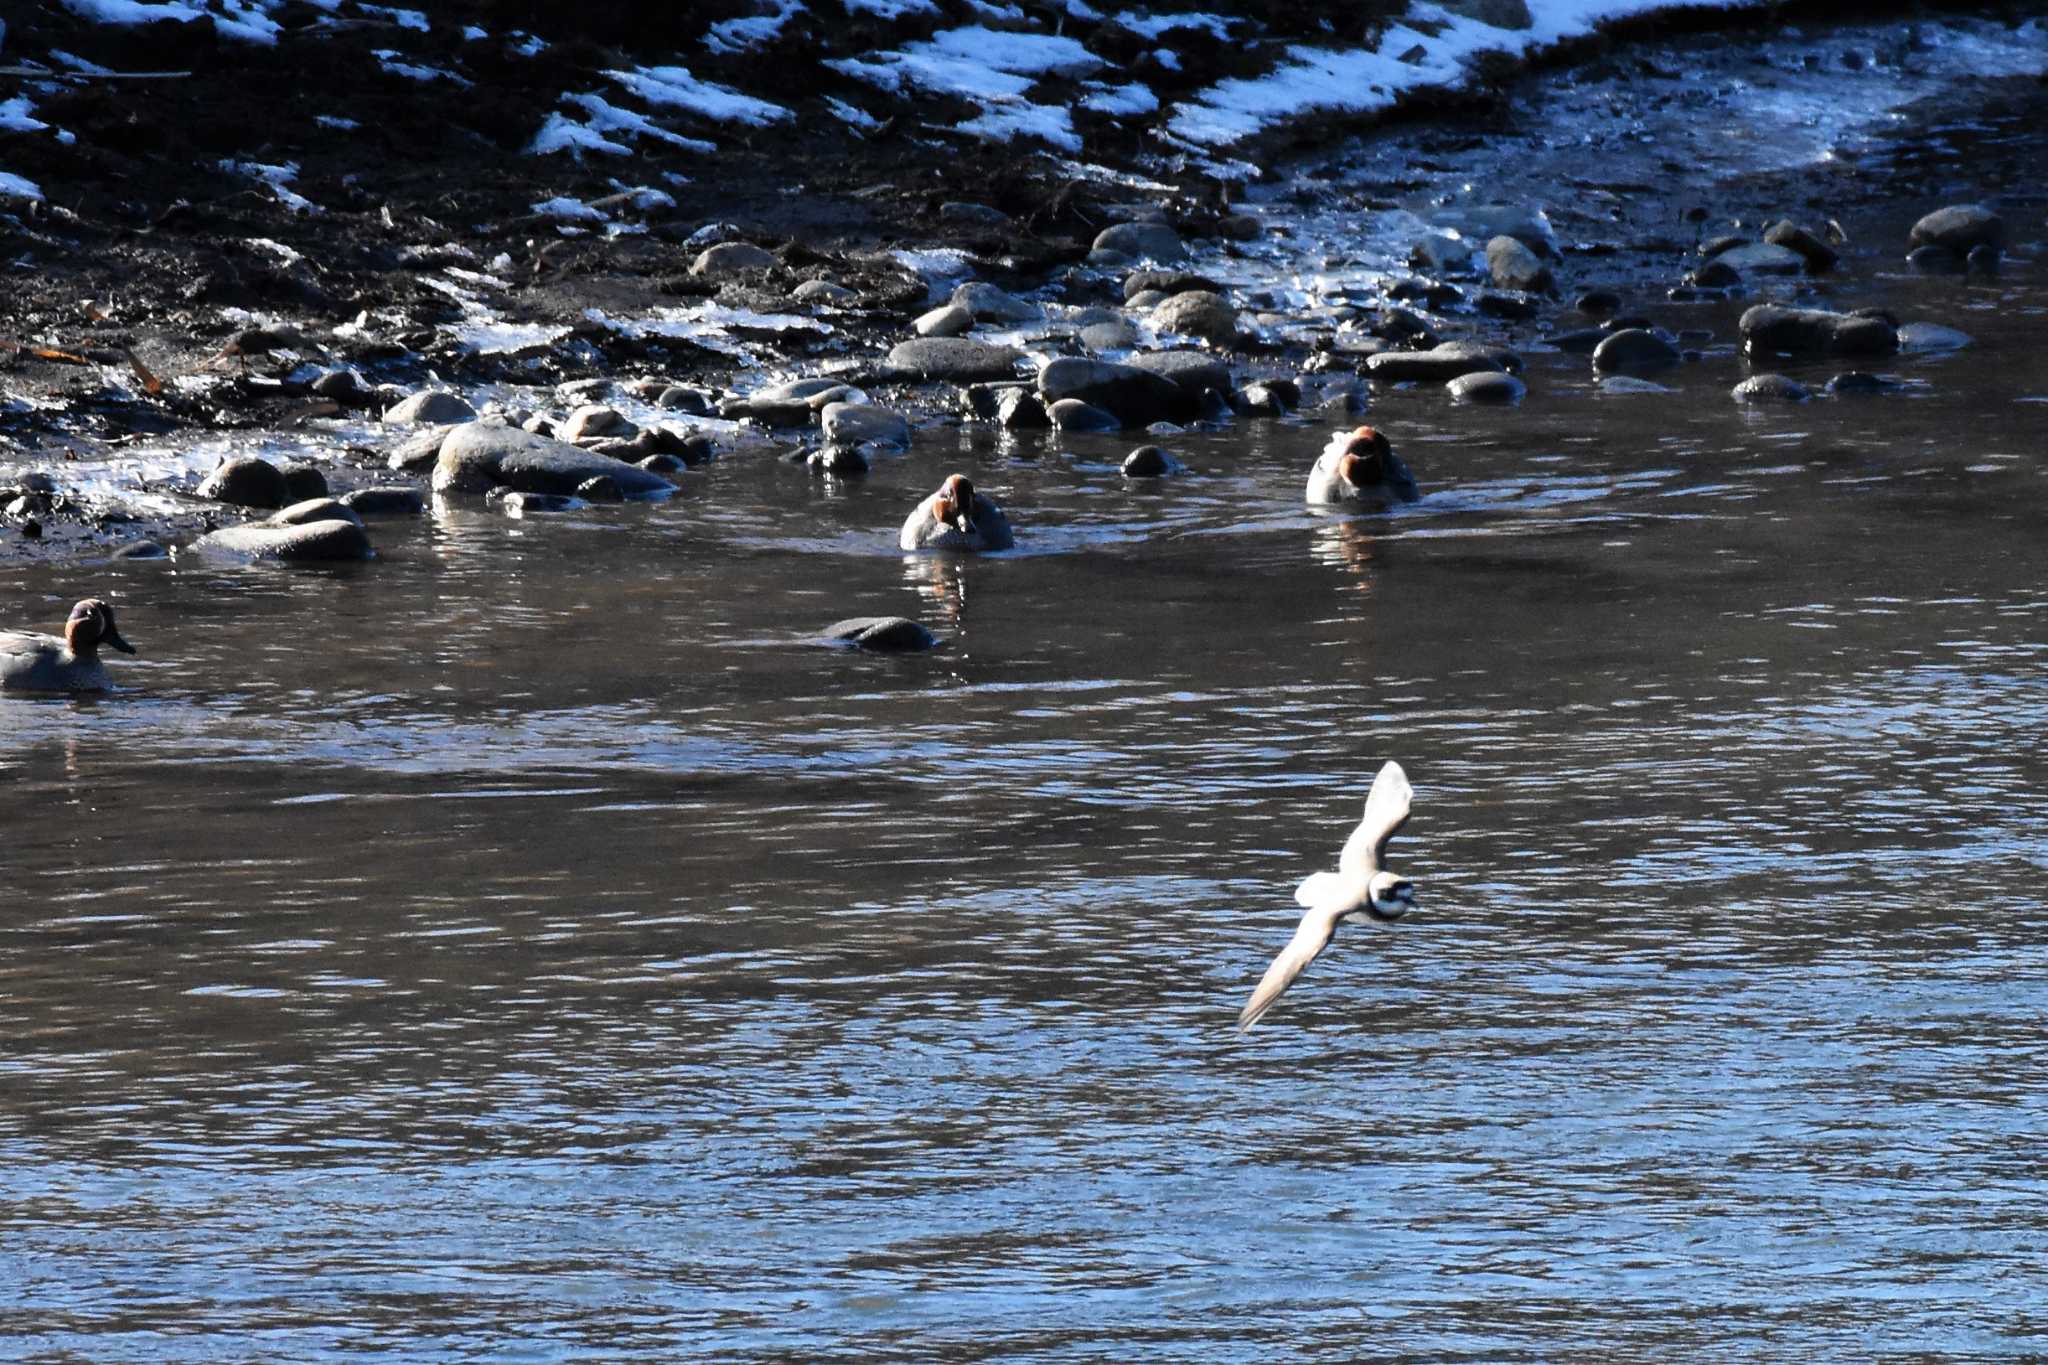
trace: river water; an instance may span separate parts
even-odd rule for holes
[[[1734,304],[1683,314],[1722,339],[1654,396],[1600,393],[1582,357],[1529,348],[1530,401],[1505,414],[1396,390],[1373,403],[1428,495],[1395,516],[1306,513],[1299,489],[1326,427],[1261,420],[1175,439],[1188,475],[1138,488],[1115,472],[1128,437],[1016,438],[941,428],[858,483],[828,484],[764,457],[715,461],[670,502],[519,521],[468,504],[377,529],[377,563],[314,573],[141,564],[0,567],[0,601],[46,627],[88,589],[115,595],[137,657],[106,700],[4,699],[0,745],[0,1332],[9,1354],[50,1358],[821,1359],[1408,1357],[2030,1355],[2048,1348],[2043,1167],[2048,849],[2046,276],[2022,249],[1997,281],[1915,280],[1871,265],[1855,298],[1967,329],[1972,349],[1890,362],[1902,392],[1749,412],[1732,403]],[[1251,1035],[1233,1016],[1295,923],[1294,882],[1332,864],[1376,767],[1393,757],[1413,778],[1416,814],[1392,849],[1423,905],[1394,929],[1349,929]],[[975,561],[899,555],[893,528],[953,468],[1010,508],[1019,550]],[[872,658],[812,642],[839,616],[916,616],[949,639],[936,654]],[[1891,249],[1922,204],[1864,224]],[[2039,239],[2039,202],[2009,213],[2022,243]]]

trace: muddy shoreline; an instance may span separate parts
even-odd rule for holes
[[[1190,253],[1159,284],[1209,283],[1243,324],[1207,337],[1175,334],[1168,349],[1202,349],[1227,367],[1240,413],[1246,383],[1280,381],[1279,409],[1300,404],[1300,380],[1334,374],[1357,382],[1333,391],[1340,413],[1368,406],[1371,354],[1460,339],[1524,348],[1628,314],[1683,334],[1671,304],[1709,231],[1753,235],[1780,216],[1822,226],[1979,194],[1952,164],[1835,158],[1703,184],[1696,162],[1649,153],[1502,206],[1549,208],[1558,243],[1550,276],[1519,290],[1448,267],[1384,281],[1375,297],[1326,300],[1304,329],[1282,299],[1206,279],[1297,238],[1296,213],[1380,214],[1415,204],[1488,155],[1511,162],[1535,125],[1532,72],[1492,68],[1474,89],[1413,100],[1344,153],[1358,120],[1299,121],[1233,154],[1260,171],[1232,181],[1104,123],[1078,160],[1041,149],[972,148],[924,132],[950,115],[943,102],[870,134],[813,118],[744,136],[657,194],[635,194],[613,163],[508,155],[533,113],[526,93],[431,82],[367,92],[319,73],[351,68],[299,54],[287,74],[303,107],[370,114],[325,142],[252,138],[266,101],[247,49],[225,41],[158,57],[191,60],[198,75],[151,82],[40,83],[36,114],[79,138],[13,159],[47,194],[0,219],[11,274],[0,319],[0,555],[93,557],[142,538],[173,546],[248,514],[196,497],[196,479],[164,482],[155,508],[23,481],[17,471],[96,465],[140,443],[224,438],[303,448],[343,488],[390,482],[389,455],[406,433],[377,427],[378,413],[419,389],[553,391],[543,426],[609,393],[696,392],[680,415],[742,417],[739,430],[708,426],[709,453],[768,446],[799,457],[818,431],[731,406],[770,377],[821,373],[921,422],[983,419],[957,384],[925,381],[884,358],[961,278],[985,282],[1083,322],[1086,310],[1126,311],[1129,275],[1155,261],[1090,259],[1097,233],[1122,221],[1163,221]],[[1679,76],[1654,44],[1682,28],[1725,70],[1741,69],[1765,35],[1809,68],[1910,67],[1914,30],[1835,29],[1826,6],[1775,14],[1686,12],[1571,45],[1544,64],[1626,119],[1669,106]],[[79,27],[63,32],[8,31],[8,55],[32,61],[56,48],[129,70],[147,53],[134,31]],[[2040,100],[2039,78],[1987,83],[1915,105],[1900,141],[1968,110]],[[733,325],[708,340],[608,323],[659,307],[715,306]],[[223,166],[231,153],[304,166],[295,183],[323,203],[315,213]],[[460,281],[487,292],[493,323],[538,339],[488,350],[454,330],[477,308]],[[769,254],[730,272],[692,270],[707,247],[751,243]],[[1824,306],[1853,306],[1823,271],[1772,287]],[[536,211],[550,196],[601,206],[604,226]],[[1898,258],[1905,243],[1852,240],[1869,260]],[[381,32],[340,32],[323,43],[364,46],[389,39]],[[616,60],[617,53],[565,48],[561,62]],[[821,280],[840,293],[806,303],[795,291]],[[1052,337],[1054,351],[1093,353],[1073,337]],[[759,320],[816,318],[815,329]]]

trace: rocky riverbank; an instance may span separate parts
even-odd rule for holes
[[[1773,356],[1817,357],[1863,375],[1896,350],[1967,345],[1952,320],[1871,312],[1858,289],[1882,269],[1947,272],[1964,288],[2034,250],[2041,214],[2017,166],[1901,155],[1859,130],[1856,116],[1904,105],[1924,131],[1956,111],[2039,106],[2044,40],[2034,24],[1969,13],[1916,24],[1762,31],[1753,11],[1726,12],[1683,48],[1579,42],[1569,66],[1521,80],[1482,59],[1433,117],[1282,162],[1279,148],[1383,112],[1327,109],[1227,143],[1198,143],[1176,116],[1286,65],[1288,21],[1232,16],[1150,34],[1159,45],[1119,56],[1139,29],[1020,12],[1006,32],[1071,43],[1006,110],[1070,97],[1073,123],[1017,127],[1003,144],[951,134],[974,100],[900,80],[882,119],[866,52],[940,58],[969,15],[868,16],[840,32],[788,20],[751,47],[727,27],[718,87],[645,61],[773,6],[698,15],[693,34],[621,29],[609,46],[368,11],[345,23],[323,8],[263,46],[193,22],[135,28],[57,19],[5,33],[19,96],[0,164],[35,191],[5,200],[11,288],[0,316],[0,554],[80,555],[196,546],[256,555],[360,557],[373,534],[306,534],[309,499],[340,523],[424,506],[423,494],[494,494],[522,515],[583,501],[660,497],[708,458],[787,458],[843,479],[937,423],[1132,432],[1134,446],[1189,424],[1304,413],[1348,423],[1388,384],[1444,385],[1455,402],[1523,402],[1522,351],[1577,351],[1616,390],[1654,385],[1658,369],[1738,348],[1749,357],[1736,396],[1753,402],[1829,392],[1829,377],[1774,376]],[[663,123],[577,89],[606,77],[701,124]],[[769,99],[796,54],[833,79],[799,102]],[[1150,109],[1106,71],[1143,70],[1171,100]],[[289,83],[305,116],[276,127],[277,82]],[[1715,309],[1742,311],[1738,333],[1699,324]],[[1382,14],[1357,44],[1399,32]]]

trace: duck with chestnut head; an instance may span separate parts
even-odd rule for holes
[[[1311,505],[1355,507],[1364,506],[1385,507],[1396,503],[1417,501],[1421,490],[1409,469],[1394,453],[1386,436],[1371,426],[1362,426],[1333,438],[1321,454],[1308,476],[1306,498]]]
[[[84,599],[75,604],[59,637],[29,632],[0,631],[0,690],[82,692],[110,690],[111,683],[98,652],[103,645],[133,655],[135,651],[118,632],[112,607],[101,599]]]
[[[970,480],[958,473],[948,476],[937,491],[922,501],[904,523],[898,543],[906,551],[925,549],[969,551],[997,551],[1011,548],[1014,542],[1008,521],[999,507],[975,489]]]

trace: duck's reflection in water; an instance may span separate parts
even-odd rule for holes
[[[966,565],[960,557],[948,554],[917,554],[903,557],[905,579],[924,602],[927,624],[948,626],[956,633],[964,635],[966,630],[965,612],[967,596]]]
[[[1378,540],[1359,519],[1344,518],[1331,521],[1317,528],[1310,542],[1310,554],[1318,563],[1341,569],[1354,576],[1357,581],[1346,586],[1348,590],[1363,594],[1373,592],[1377,574]]]

